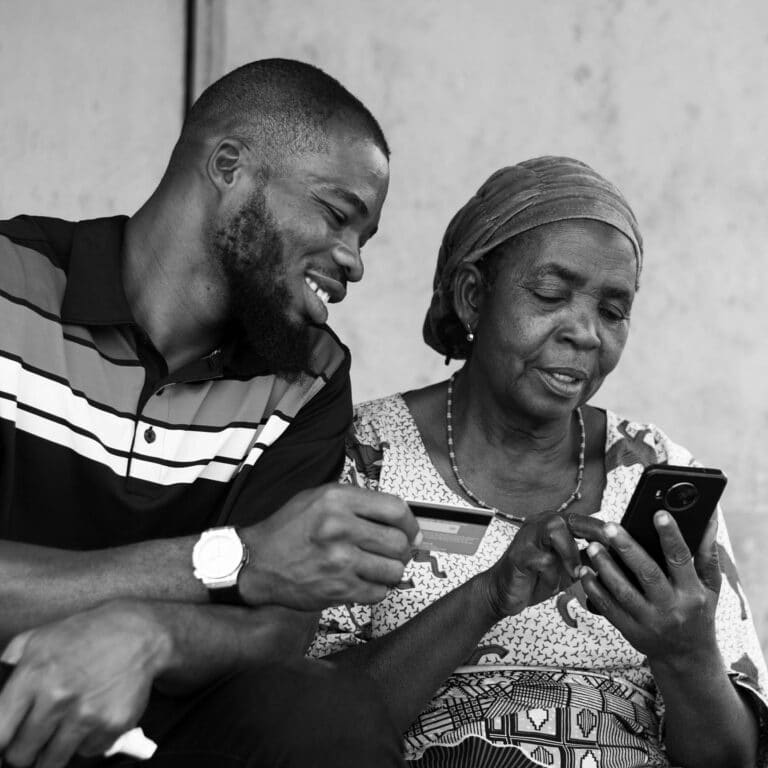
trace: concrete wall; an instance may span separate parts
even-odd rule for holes
[[[3,181],[0,185],[0,216],[5,218],[22,212],[76,218],[135,211],[160,177],[177,136],[183,114],[184,42],[184,5],[178,0],[75,0],[66,3],[53,0],[0,0],[0,157]]]
[[[419,340],[439,240],[450,216],[496,167],[541,154],[566,154],[584,160],[618,184],[634,206],[646,239],[646,271],[633,315],[633,331],[623,362],[594,401],[627,415],[656,422],[704,461],[724,467],[731,480],[724,502],[744,584],[768,651],[768,600],[764,554],[768,540],[768,460],[762,451],[768,420],[767,302],[768,160],[763,128],[768,118],[768,4],[761,0],[543,0],[390,0],[198,0],[218,21],[214,43],[224,70],[266,56],[297,57],[320,65],[364,100],[381,121],[393,148],[391,189],[379,233],[365,250],[366,278],[332,314],[331,321],[352,348],[355,398],[360,400],[444,378],[443,361]],[[179,125],[183,71],[183,3],[179,0],[78,0],[74,2],[0,0],[0,148],[4,183],[0,188],[0,215],[26,210],[78,217],[134,209],[160,176]]]

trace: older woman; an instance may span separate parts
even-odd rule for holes
[[[766,730],[765,666],[744,597],[737,583],[724,522],[711,526],[692,560],[672,518],[659,513],[654,520],[670,565],[668,578],[618,524],[643,467],[651,463],[693,464],[692,456],[653,425],[636,423],[586,404],[619,361],[628,335],[630,313],[642,266],[642,243],[634,215],[619,191],[584,163],[547,156],[495,172],[451,222],[441,248],[424,332],[427,343],[443,355],[467,361],[448,381],[358,406],[345,475],[376,489],[412,499],[488,507],[497,512],[475,554],[418,553],[401,583],[379,606],[344,606],[326,611],[311,652],[356,667],[378,680],[405,732],[406,757],[420,766],[565,766],[614,768],[678,765],[687,768],[753,766]],[[611,553],[629,563],[641,583],[636,589],[615,566]],[[590,539],[591,567],[581,565],[574,536]],[[587,610],[587,596],[599,612]]]

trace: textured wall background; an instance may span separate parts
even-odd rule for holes
[[[768,651],[768,601],[765,553],[768,542],[768,459],[763,450],[768,419],[767,287],[768,197],[768,4],[762,0],[567,0],[418,0],[226,0],[197,0],[221,21],[214,40],[224,71],[254,58],[285,56],[312,61],[340,79],[378,115],[393,148],[392,183],[379,234],[365,250],[366,278],[332,314],[331,321],[353,350],[353,389],[357,400],[418,386],[447,375],[441,359],[419,340],[439,241],[450,216],[496,167],[541,154],[567,154],[586,161],[617,184],[633,204],[646,239],[646,270],[633,315],[633,329],[623,362],[594,401],[627,415],[656,422],[704,461],[724,468],[731,480],[724,502],[744,584]],[[160,176],[180,123],[183,70],[183,3],[179,0],[78,0],[74,2],[0,0],[0,148],[4,183],[0,188],[0,216],[27,211],[78,217],[134,210]]]
[[[66,3],[53,0],[0,0],[0,162],[3,168],[0,189],[0,216],[6,218],[22,212],[76,218],[135,211],[161,176],[178,133],[183,113],[184,47],[184,5],[178,0],[75,0]]]

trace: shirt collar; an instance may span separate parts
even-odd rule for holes
[[[70,255],[67,281],[61,312],[62,322],[67,323],[92,326],[127,325],[136,324],[122,284],[122,249],[127,215],[78,222],[75,226]],[[203,380],[222,376],[250,377],[269,373],[268,366],[261,360],[243,350],[238,340],[230,339],[213,353],[194,364],[195,372]]]
[[[75,226],[70,256],[66,287],[61,312],[62,322],[85,325],[118,325],[135,323],[122,283],[122,247],[127,215],[78,222]]]

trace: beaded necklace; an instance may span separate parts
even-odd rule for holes
[[[485,502],[469,489],[461,477],[457,466],[455,448],[453,438],[452,411],[453,388],[456,373],[453,373],[449,381],[446,405],[446,416],[447,438],[449,458],[453,474],[458,484],[467,496],[480,506],[490,509],[500,516],[515,523],[524,523],[526,519],[502,511]],[[579,461],[575,486],[569,497],[555,510],[555,514],[559,514],[569,507],[575,501],[581,499],[581,489],[583,481],[585,462],[586,436],[584,421],[580,406],[576,411],[580,429],[580,438]]]

